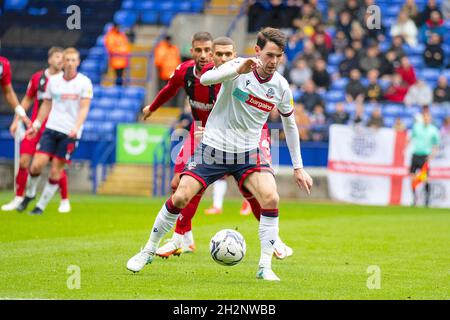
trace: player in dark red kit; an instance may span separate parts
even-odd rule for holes
[[[42,134],[45,129],[45,121],[38,134],[33,138],[25,136],[20,145],[20,153],[19,170],[16,177],[16,194],[14,199],[9,203],[2,206],[2,211],[11,211],[16,209],[22,211],[26,208],[28,204],[35,197],[35,191],[31,190],[25,191],[28,178],[28,169]],[[31,118],[32,122],[36,119],[40,106],[43,101],[43,96],[49,77],[62,72],[63,60],[63,48],[57,47],[51,47],[48,52],[48,62],[49,66],[47,69],[36,72],[31,78],[29,82],[26,94],[22,100],[22,107],[26,110],[33,106]],[[70,211],[70,204],[68,199],[67,176],[65,170],[59,182],[60,191],[62,200],[58,210],[61,212],[66,212]],[[10,127],[10,133],[14,136],[18,126],[18,116],[16,116]]]

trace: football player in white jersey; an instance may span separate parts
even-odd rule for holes
[[[282,120],[287,142],[294,168],[294,179],[298,186],[305,189],[309,194],[313,183],[312,179],[303,168],[298,131],[294,117],[292,96],[287,81],[275,71],[281,60],[286,42],[286,37],[279,29],[266,28],[259,32],[255,49],[257,57],[245,59],[238,58],[224,64],[217,69],[206,72],[201,78],[201,84],[206,85],[222,83],[216,103],[208,119],[202,141],[183,172],[178,188],[162,207],[155,220],[150,237],[143,250],[131,258],[127,264],[127,269],[137,273],[147,264],[152,262],[159,243],[166,233],[171,230],[182,208],[200,191],[226,174],[233,175],[235,179],[255,196],[262,207],[259,228],[259,236],[261,244],[261,253],[258,270],[256,275],[259,280],[279,281],[278,276],[272,271],[271,262],[275,242],[278,236],[278,211],[279,197],[272,169],[258,148],[259,140],[262,128],[268,117],[271,110],[276,107],[283,116]]]
[[[70,158],[77,145],[82,133],[82,128],[88,114],[93,93],[93,87],[90,79],[77,71],[80,61],[79,51],[74,48],[66,48],[63,53],[64,72],[50,77],[44,95],[44,101],[32,126],[27,132],[28,136],[32,137],[37,134],[44,120],[48,116],[45,130],[41,138],[34,158],[30,168],[29,188],[36,190],[38,179],[44,167],[51,161],[51,167],[48,181],[36,206],[30,213],[38,215],[42,213],[48,203],[58,188],[58,182],[66,163],[70,163]]]

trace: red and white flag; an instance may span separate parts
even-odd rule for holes
[[[330,136],[328,162],[328,184],[331,197],[336,200],[361,204],[378,205],[411,205],[412,199],[411,182],[409,172],[411,153],[406,147],[407,141],[407,133],[388,128],[375,129],[357,126],[331,125],[330,130]],[[431,194],[430,205],[438,207],[450,207],[450,142],[444,139],[440,147],[440,151],[436,158],[430,163],[430,174]],[[420,186],[417,190],[419,197],[419,203],[424,200]]]

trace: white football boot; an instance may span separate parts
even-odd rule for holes
[[[58,212],[63,213],[67,213],[71,211],[71,206],[69,200],[70,199],[62,199],[58,208]]]
[[[288,246],[278,237],[277,240],[274,245],[274,255],[276,259],[282,260],[290,256],[292,256],[293,252],[293,249]]]
[[[143,250],[128,260],[127,265],[127,269],[135,273],[141,271],[145,266],[146,265],[152,263],[154,255],[150,253]]]
[[[15,196],[13,200],[6,204],[2,205],[1,210],[4,211],[11,211],[16,210],[19,205],[21,204],[24,199],[24,197],[19,196]]]
[[[269,268],[259,267],[259,268],[256,274],[256,278],[268,281],[280,281],[280,278]]]

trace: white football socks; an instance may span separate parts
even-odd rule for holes
[[[56,183],[52,183],[49,181],[47,181],[43,190],[40,198],[36,206],[41,209],[44,210],[46,207],[48,203],[54,195],[57,190],[58,190],[59,186],[56,180]]]
[[[30,175],[28,177],[26,189],[26,196],[30,198],[34,198],[36,195],[37,189],[41,175],[35,176],[34,177]]]
[[[279,217],[268,217],[261,215],[260,219],[259,230],[259,236],[261,244],[261,254],[259,263],[259,267],[267,268],[271,269],[271,261],[274,249],[274,244],[278,237],[278,229],[279,231],[278,225]]]
[[[180,213],[176,214],[170,213],[167,208],[165,203],[163,205],[156,218],[148,241],[143,250],[153,255],[156,251],[162,238],[173,228]]]
[[[223,203],[224,199],[227,189],[227,181],[224,179],[219,179],[214,183],[213,188],[213,205],[215,208],[222,209],[223,207]]]

